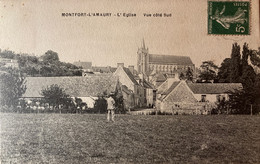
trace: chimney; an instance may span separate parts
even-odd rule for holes
[[[122,67],[123,68],[124,67],[124,63],[117,63],[117,67]]]
[[[144,76],[141,72],[141,74],[138,74],[139,78],[140,78],[139,83],[140,84],[142,84],[144,80]]]
[[[144,79],[144,75],[142,73],[138,75],[142,81]]]
[[[129,68],[129,69],[132,74],[134,75],[134,66],[132,65],[127,67]]]

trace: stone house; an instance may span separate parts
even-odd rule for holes
[[[145,79],[143,74],[138,74],[140,75],[135,75],[135,78],[136,80],[139,84],[140,85],[144,88],[145,102],[144,102],[147,107],[151,107],[155,105],[156,90],[154,85],[150,83]]]
[[[185,81],[174,81],[170,83],[164,82],[158,89],[157,109],[164,111],[176,113],[181,114],[179,113],[194,114],[208,114],[212,108],[216,107],[217,102],[221,100],[228,100],[230,92],[237,90],[242,89],[242,84],[238,83],[188,83]]]
[[[118,65],[116,71],[115,70],[114,75],[118,77],[121,84],[126,86],[127,88],[133,92],[134,96],[134,101],[133,103],[135,108],[142,107],[146,106],[145,99],[145,88],[138,83],[135,78],[135,77],[129,68],[124,67],[124,63],[118,63]]]

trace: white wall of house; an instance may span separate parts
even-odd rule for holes
[[[82,102],[86,103],[88,108],[94,108],[95,100],[99,99],[97,98],[99,97],[77,97],[79,98],[83,101]]]
[[[146,94],[147,106],[152,105],[153,105],[153,89],[146,89]]]
[[[206,101],[211,102],[213,103],[218,101],[217,97],[219,96],[224,97],[225,97],[225,100],[228,100],[228,94],[194,94],[195,98],[199,101],[203,100],[202,99],[202,95],[205,95],[206,97]]]
[[[117,67],[119,68],[115,71],[114,75],[118,76],[120,83],[128,87],[128,89],[133,90],[131,91],[135,91],[135,88],[133,83],[126,73],[124,71],[122,67]]]

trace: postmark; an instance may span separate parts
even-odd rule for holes
[[[250,2],[248,1],[208,1],[208,34],[229,35],[250,35]]]

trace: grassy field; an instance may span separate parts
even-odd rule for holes
[[[260,163],[260,116],[226,116],[222,115],[216,116],[142,116],[120,115],[116,115],[116,122],[112,122],[106,123],[106,115],[94,115],[86,114],[82,115],[70,114],[0,114],[0,141],[1,147],[0,158],[2,163],[98,163],[232,163]]]

